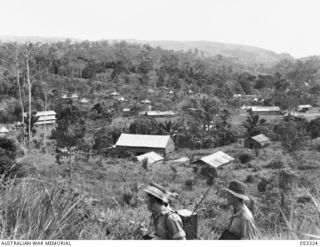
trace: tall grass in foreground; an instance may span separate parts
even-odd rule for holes
[[[53,185],[37,180],[24,179],[20,181],[11,181],[0,194],[0,207],[1,211],[0,218],[0,239],[78,239],[81,231],[88,218],[87,214],[81,205],[83,197],[70,189],[58,184]]]
[[[84,194],[80,194],[64,184],[51,184],[35,179],[28,178],[18,181],[10,181],[0,193],[0,206],[1,210],[0,219],[0,239],[115,239],[141,239],[140,226],[148,227],[149,219],[149,213],[143,203],[139,203],[137,207],[132,207],[119,202],[119,206],[111,207],[102,205],[98,206],[92,205],[87,202],[88,197]],[[290,216],[283,215],[286,225],[277,231],[271,231],[262,229],[261,239],[313,239],[320,234],[320,225],[319,212],[315,204],[295,205],[291,205]],[[204,207],[199,211],[198,228],[198,236],[202,239],[217,239],[228,222],[228,213],[214,208],[214,203],[210,207]],[[315,202],[319,203],[319,200],[314,197]],[[212,206],[213,214],[209,213]]]

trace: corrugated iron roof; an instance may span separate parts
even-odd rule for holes
[[[88,103],[89,102],[86,98],[82,98],[80,101],[80,103]]]
[[[35,125],[39,125],[50,124],[54,124],[57,122],[54,120],[48,120],[44,121],[36,122]]]
[[[147,114],[149,116],[176,116],[177,114],[176,112],[172,111],[144,111],[140,112],[140,115],[144,115]]]
[[[276,111],[280,111],[280,108],[277,106],[266,107],[258,106],[254,106],[250,108],[252,109],[251,110],[255,112],[261,112]]]
[[[309,108],[313,107],[309,104],[305,105],[298,105],[298,107],[305,108]]]
[[[141,103],[148,104],[152,103],[151,102],[150,100],[146,99],[144,100],[142,100]]]
[[[146,157],[148,160],[148,164],[150,164],[163,160],[163,157],[160,155],[152,151],[153,152],[149,152],[135,157],[139,160],[137,161],[143,161]]]
[[[216,168],[217,168],[234,160],[234,158],[221,151],[219,151],[215,153],[204,157],[200,159],[202,161]]]
[[[47,116],[39,116],[39,118],[37,122],[43,121],[56,120],[56,119],[55,115],[51,115]]]
[[[251,137],[252,139],[260,143],[261,144],[265,144],[270,142],[270,139],[264,135],[262,134],[261,134]]]
[[[56,112],[54,111],[40,111],[36,113],[36,116],[40,116],[38,117],[45,116],[52,116],[56,115]],[[24,113],[25,118],[27,115],[27,113]]]
[[[168,142],[170,138],[170,135],[150,135],[130,134],[121,134],[115,146],[141,147],[164,148],[166,147]]]

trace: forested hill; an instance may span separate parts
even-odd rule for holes
[[[293,57],[289,54],[279,54],[272,51],[252,46],[237,44],[233,44],[205,41],[156,41],[138,40],[130,39],[125,41],[129,43],[148,44],[153,47],[161,47],[162,49],[178,51],[182,50],[184,51],[197,49],[206,56],[210,56],[221,55],[231,60],[235,63],[241,64],[250,67],[263,64],[266,67],[274,65],[284,59],[293,60]],[[0,36],[0,41],[7,42],[17,41],[22,43],[27,42],[35,43],[39,42],[44,43],[52,43],[60,41],[64,41],[68,38],[56,37],[51,37],[29,36],[24,37],[12,36]],[[69,41],[80,42],[82,41],[80,40],[70,38]],[[110,44],[115,40],[109,40]],[[118,42],[122,40],[116,40]]]
[[[215,42],[205,41],[150,41],[128,40],[128,42],[144,43],[154,47],[160,46],[163,49],[179,51],[177,50],[192,50],[197,49],[202,52],[207,56],[214,56],[220,54],[226,57],[231,58],[235,62],[249,66],[259,64],[263,64],[267,66],[274,65],[283,59],[293,60],[294,58],[289,54],[285,53],[279,54],[272,51],[252,46],[237,44],[232,44]]]

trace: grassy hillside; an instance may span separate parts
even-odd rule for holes
[[[319,196],[316,189],[320,181],[318,176],[320,153],[313,153],[312,160],[308,159],[310,153],[302,150],[297,156],[304,160],[305,170],[297,169],[296,161],[288,155],[282,152],[279,143],[275,143],[256,154],[250,150],[244,149],[242,143],[238,143],[217,149],[192,151],[188,150],[180,150],[163,163],[151,164],[146,171],[140,164],[130,160],[96,157],[86,158],[80,154],[73,156],[71,160],[66,157],[60,165],[54,163],[54,149],[44,155],[35,150],[22,159],[25,165],[33,168],[31,175],[21,180],[17,180],[6,185],[8,189],[0,193],[1,206],[6,214],[0,220],[3,227],[0,233],[2,239],[141,239],[140,226],[149,226],[149,213],[144,202],[144,194],[142,190],[151,180],[162,184],[172,191],[177,193],[178,197],[172,200],[173,207],[179,209],[184,208],[192,210],[209,186],[205,178],[197,174],[190,163],[176,163],[172,161],[177,157],[203,155],[219,150],[223,150],[237,159],[234,164],[228,165],[219,171],[219,176],[214,182],[208,195],[197,211],[198,215],[198,236],[202,239],[217,239],[227,224],[230,210],[226,205],[224,197],[219,193],[220,189],[226,186],[231,179],[237,179],[247,183],[251,200],[248,206],[252,210],[261,234],[261,239],[304,239],[304,235],[289,233],[288,227],[299,232],[319,235],[320,231],[316,208],[310,197],[306,197],[305,192],[298,186],[286,191],[285,198],[288,207],[283,209],[288,221],[287,225],[280,213],[281,174],[290,171],[296,174],[301,182],[305,178],[309,183],[308,189],[319,204]],[[254,158],[249,162],[241,164],[238,159],[239,155],[245,152],[249,154]],[[313,165],[308,166],[311,161]]]

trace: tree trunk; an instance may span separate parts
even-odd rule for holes
[[[29,151],[30,153],[31,136],[31,86],[29,70],[29,65],[28,61],[29,55],[27,49],[26,52],[26,58],[27,74],[28,91],[29,101],[29,107],[28,111],[29,115],[28,132],[28,145]]]
[[[20,84],[19,75],[20,77],[19,69],[17,69],[17,81],[19,93],[19,98],[21,107],[21,111],[22,117],[21,115],[22,127],[22,139],[21,139],[23,147],[25,146],[24,137],[25,133],[24,128],[24,107],[22,99],[22,94]]]
[[[44,123],[44,130],[43,143],[43,147],[45,153],[46,151],[46,120]],[[44,111],[46,111],[47,99],[47,95],[45,91],[45,100]]]

